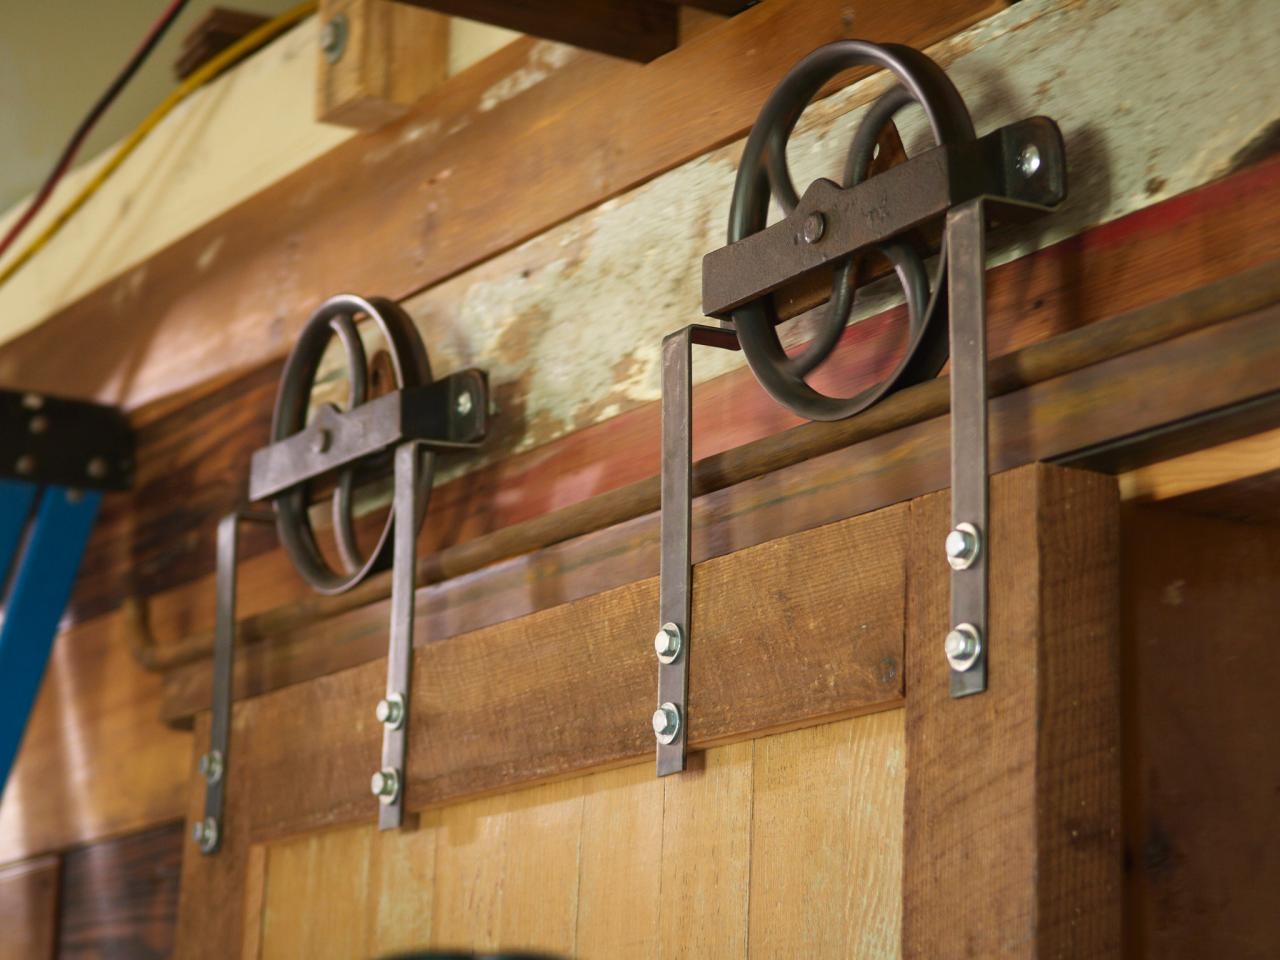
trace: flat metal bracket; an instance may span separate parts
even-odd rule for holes
[[[90,402],[21,391],[0,390],[0,477],[38,484],[82,490],[125,490],[131,486],[133,477],[134,437],[125,414],[117,408]]]
[[[657,775],[663,776],[685,770],[687,752],[689,669],[691,646],[692,557],[691,552],[692,499],[692,344],[738,350],[737,336],[731,329],[694,324],[665,337],[662,346],[662,401],[661,420],[662,444],[660,528],[660,606],[655,648],[658,659],[658,705],[652,719],[657,744]]]

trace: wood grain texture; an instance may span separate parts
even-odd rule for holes
[[[43,857],[0,868],[0,960],[54,960],[56,954],[59,892],[60,860],[56,857]]]
[[[980,695],[952,701],[948,693],[948,666],[940,648],[949,624],[949,571],[937,554],[950,523],[948,496],[936,495],[913,502],[906,739],[908,755],[905,807],[903,955],[907,958],[1120,957],[1122,869],[1120,834],[1118,497],[1112,478],[1037,464],[995,477],[991,488],[989,689]]]
[[[1280,349],[1268,311],[1195,329],[1238,308],[1230,298],[1273,299],[1270,279],[1248,295],[1251,283],[1242,278],[1221,285],[1228,302],[1206,290],[1037,345],[992,364],[992,458],[997,470],[1041,459],[1063,458],[1133,432],[1167,426],[1214,409],[1256,400],[1280,388],[1273,361]],[[947,383],[941,379],[897,394],[860,417],[834,424],[807,425],[701,461],[695,469],[695,486],[704,489],[740,481],[739,485],[701,501],[695,546],[705,557],[943,488],[948,481]],[[512,563],[424,592],[420,607],[433,635],[451,635],[467,624],[489,623],[626,582],[653,569],[656,525],[651,517]],[[339,618],[329,604],[314,600],[308,607],[251,618],[241,626],[244,637],[276,636],[282,645],[249,643],[237,676],[237,690],[247,694],[379,655],[385,602]],[[476,561],[476,552],[526,535],[558,541],[591,530],[594,524],[625,520],[623,510],[654,509],[657,495],[645,486],[605,496],[538,521],[426,557],[419,578],[429,581],[467,570],[457,560]],[[178,720],[208,703],[208,670],[201,664],[173,671],[167,678],[166,716]],[[1169,429],[1143,452],[1152,461],[1183,434]],[[318,655],[309,641],[317,630],[335,639]],[[348,602],[374,598],[362,586]],[[1164,342],[1138,348],[1179,331],[1189,331]],[[313,626],[322,610],[331,617],[321,626]],[[1027,389],[1005,393],[1032,380]]]
[[[162,685],[158,676],[141,668],[130,654],[119,615],[112,614],[66,630],[58,636],[13,769],[0,802],[0,863],[152,827],[182,817],[190,734],[167,728],[158,717]]]
[[[181,822],[123,838],[101,842],[67,852],[64,857],[57,955],[62,958],[145,960],[170,956],[174,942],[184,829]]]
[[[1280,873],[1276,796],[1280,794],[1280,750],[1264,717],[1274,716],[1280,666],[1273,628],[1280,613],[1280,528],[1184,514],[1165,506],[1128,509],[1123,524],[1123,588],[1125,619],[1126,730],[1125,734],[1128,873],[1126,908],[1127,947],[1130,956],[1171,960],[1213,957],[1259,960],[1280,955],[1280,916],[1274,908]]]
[[[387,0],[321,0],[317,14],[322,25],[343,17],[347,28],[343,53],[332,63],[326,51],[317,47],[317,120],[372,131],[405,115],[412,105],[437,89],[447,78],[449,59],[449,18]]]
[[[676,6],[652,0],[494,0],[397,0],[447,14],[465,17],[519,32],[634,61],[647,62],[674,49],[678,38]]]
[[[901,857],[903,720],[899,710],[709,750],[686,775],[658,780],[647,763],[432,810],[418,830],[380,835],[368,823],[267,845],[267,892],[262,932],[265,956],[365,957],[400,948],[539,948],[586,960],[645,960],[652,957],[808,957],[817,960],[889,960],[898,956],[897,926]],[[385,927],[350,950],[350,933],[318,937],[312,928],[330,925],[319,905],[332,903],[353,930],[390,909],[409,915],[419,903],[418,933],[387,938]],[[807,897],[796,909],[778,909],[779,882],[804,877]],[[415,875],[377,880],[377,856],[417,864]],[[817,930],[823,917],[840,918],[837,932]],[[379,849],[373,869],[366,865],[372,845]],[[850,895],[850,868],[857,870],[856,893]],[[435,917],[430,930],[422,928],[422,915]]]
[[[645,67],[584,53],[546,55],[544,43],[514,43],[444,86],[402,121],[366,138],[355,138],[178,241],[149,261],[145,270],[117,278],[0,350],[0,378],[17,389],[66,390],[64,349],[84,328],[96,330],[96,349],[76,355],[76,392],[129,407],[197,392],[286,352],[319,295],[341,276],[346,286],[403,299],[746,131],[767,93],[796,60],[822,42],[850,34],[843,0],[769,0]],[[936,0],[927,8],[869,3],[859,9],[857,32],[925,48],[1002,6],[993,0]],[[502,83],[522,68],[546,79],[527,89]],[[191,270],[214,244],[220,251],[217,270]],[[513,193],[508,184],[544,185]],[[501,164],[475,161],[502,156]]]

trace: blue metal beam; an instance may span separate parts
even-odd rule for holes
[[[30,509],[38,488],[28,484],[0,480],[0,569],[8,568],[7,589],[0,618],[0,794],[5,786],[43,676],[52,644],[64,612],[101,499],[101,493],[54,486],[42,488],[33,516]]]

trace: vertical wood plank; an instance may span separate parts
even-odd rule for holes
[[[904,712],[897,710],[758,740],[755,749],[755,780],[751,854],[750,953],[752,958],[801,957],[855,957],[861,960],[889,960],[901,955],[901,857],[904,779]]]
[[[1113,478],[1032,464],[992,478],[990,686],[984,694],[955,701],[948,696],[948,667],[940,647],[948,626],[949,572],[940,548],[949,526],[949,495],[943,492],[912,502],[907,688],[903,952],[906,958],[1107,958],[1119,956],[1121,874],[1118,735],[1118,500]]]
[[[57,931],[60,862],[57,857],[44,857],[0,868],[0,960],[50,960],[54,957]]]
[[[418,816],[416,826],[399,831],[379,832],[372,826],[364,828],[375,832],[373,846],[371,901],[367,906],[371,928],[368,939],[369,951],[379,953],[423,947],[430,942],[433,920],[436,846],[439,815],[437,811],[427,811]]]
[[[679,775],[664,778],[662,862],[659,898],[659,956],[666,958],[717,957],[726,960],[746,957],[750,864],[754,742],[748,741],[690,756],[690,768]]]
[[[577,949],[580,957],[646,960],[657,955],[662,848],[664,782],[655,776],[652,762],[593,775],[585,782],[580,861]]]
[[[1280,955],[1280,802],[1280,741],[1275,737],[1276,692],[1280,687],[1280,650],[1275,641],[1280,613],[1280,528],[1182,514],[1172,509],[1144,508],[1127,512],[1124,529],[1126,831],[1130,865],[1126,910],[1127,956],[1155,960],[1197,960],[1216,956],[1236,960],[1269,960]]]

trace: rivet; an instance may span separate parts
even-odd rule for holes
[[[682,646],[682,633],[676,624],[669,622],[662,625],[654,639],[654,648],[659,660],[663,663],[668,664],[674,662],[679,656]]]
[[[472,395],[469,390],[463,390],[456,399],[456,410],[459,415],[466,416],[472,411],[474,403]]]
[[[34,435],[39,435],[45,433],[48,428],[48,420],[46,416],[42,414],[37,414],[31,418],[28,425],[30,433]]]
[[[35,472],[36,464],[35,458],[29,454],[23,454],[17,458],[15,465],[15,469],[18,474],[22,476],[29,476]]]
[[[1018,169],[1025,178],[1029,178],[1037,172],[1041,165],[1041,157],[1038,148],[1033,143],[1028,143],[1023,147],[1018,160]]]
[[[652,719],[652,725],[655,736],[658,742],[664,745],[671,744],[677,738],[680,727],[680,715],[679,708],[673,703],[667,702],[660,705],[654,713]]]
[[[42,409],[44,405],[44,398],[39,394],[30,392],[23,395],[22,400],[22,405],[26,410],[35,411]]]
[[[945,541],[945,550],[948,562],[952,569],[957,571],[967,569],[975,562],[981,551],[981,536],[973,524],[966,522],[960,522],[948,534]]]
[[[826,222],[824,215],[820,212],[815,212],[808,215],[803,223],[802,236],[806,243],[811,244],[819,242],[825,233]]]
[[[100,480],[106,477],[108,470],[108,465],[106,459],[99,457],[95,457],[90,460],[87,466],[87,472],[90,477],[94,479]]]

